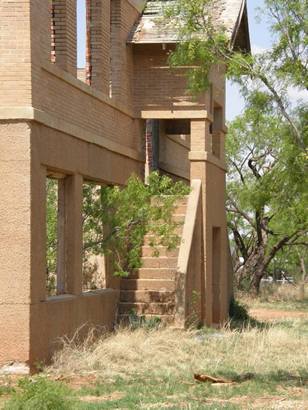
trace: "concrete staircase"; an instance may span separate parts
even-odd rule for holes
[[[162,246],[158,247],[159,252],[159,256],[153,256],[153,249],[149,244],[153,237],[150,234],[145,237],[144,244],[142,248],[142,268],[132,274],[127,278],[121,279],[121,285],[119,311],[119,320],[126,323],[130,313],[133,312],[139,316],[145,316],[147,319],[153,317],[159,317],[163,322],[172,323],[174,319],[175,307],[175,297],[176,275],[178,262],[179,246],[175,250],[170,250]],[[187,199],[186,197],[177,202],[173,217],[180,224],[177,228],[177,232],[181,239],[187,207]]]

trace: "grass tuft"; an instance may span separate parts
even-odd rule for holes
[[[12,394],[11,398],[4,406],[4,410],[72,410],[76,409],[76,400],[72,398],[72,394],[69,388],[61,383],[55,382],[43,377],[39,377],[31,379],[27,378],[20,380],[17,387]]]

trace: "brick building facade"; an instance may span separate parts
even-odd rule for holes
[[[50,357],[55,348],[55,340],[60,336],[72,334],[85,323],[111,329],[116,321],[121,284],[107,269],[105,290],[83,293],[81,284],[82,270],[82,189],[84,181],[94,181],[99,184],[124,185],[131,174],[144,175],[145,161],[145,135],[151,136],[154,153],[150,164],[171,176],[191,182],[193,190],[188,202],[183,232],[183,239],[176,268],[176,307],[174,317],[179,325],[185,325],[189,300],[195,286],[200,292],[200,320],[208,324],[218,324],[227,319],[231,287],[228,263],[225,206],[225,184],[224,139],[226,131],[224,119],[225,101],[224,67],[213,67],[210,90],[195,101],[186,92],[185,70],[170,70],[167,58],[176,41],[170,34],[155,31],[155,19],[160,13],[161,1],[123,0],[87,0],[87,63],[83,81],[77,78],[76,13],[76,0],[2,0],[0,4],[0,173],[2,178],[0,212],[0,364],[19,362],[31,366]],[[52,176],[60,181],[63,196],[62,267],[65,278],[65,290],[62,295],[49,298],[46,294],[46,178]],[[226,0],[222,2],[221,14],[229,27],[232,41],[249,50],[246,4],[240,0]]]

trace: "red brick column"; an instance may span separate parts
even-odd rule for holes
[[[87,0],[87,47],[86,82],[95,88],[109,95],[110,73],[110,43],[111,39],[110,26],[110,22],[111,18],[110,13],[110,0]]]
[[[77,43],[76,39],[77,35],[76,30],[76,0],[52,0],[51,7],[51,61],[55,63],[60,67],[72,74],[76,77],[77,71]]]

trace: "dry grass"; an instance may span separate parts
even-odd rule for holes
[[[9,407],[17,401],[23,405],[30,392],[40,407],[32,407],[38,410],[43,409],[47,398],[57,402],[61,399],[61,410],[161,409],[166,408],[173,410],[183,409],[192,410],[210,409],[214,410],[229,409],[294,409],[305,410],[308,406],[308,350],[308,320],[306,314],[300,318],[279,320],[265,327],[232,330],[229,326],[222,330],[211,330],[207,329],[184,331],[168,328],[149,330],[142,328],[135,330],[121,328],[114,333],[95,339],[92,333],[83,344],[78,343],[78,335],[71,341],[64,341],[63,349],[55,355],[53,364],[45,369],[43,373],[9,395],[5,394],[6,409],[14,409],[18,407]],[[199,383],[194,380],[194,373],[205,374],[234,381],[221,384]]]
[[[195,373],[202,373],[228,375],[251,372],[260,376],[286,372],[298,377],[301,370],[308,369],[307,340],[307,334],[303,333],[299,322],[293,321],[291,327],[271,327],[262,330],[250,329],[241,332],[228,330],[216,332],[199,331],[193,330],[186,332],[168,328],[150,331],[141,329],[133,331],[123,329],[111,335],[100,339],[93,343],[85,343],[79,347],[72,343],[66,343],[61,351],[56,354],[53,365],[46,370],[48,374],[70,376],[76,374],[80,375],[93,374],[104,380],[110,380],[120,377],[128,378],[149,375],[153,377],[170,377],[183,379],[191,376]]]
[[[308,311],[308,284],[303,285],[291,284],[278,285],[276,284],[267,284],[261,288],[259,296],[256,299],[244,293],[238,292],[236,297],[242,303],[251,309],[259,308],[288,310],[299,311]]]

